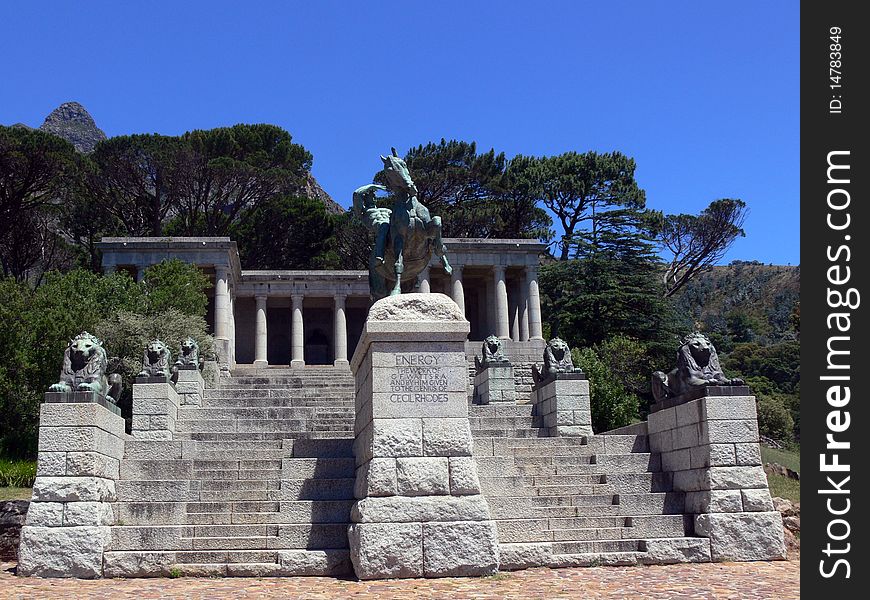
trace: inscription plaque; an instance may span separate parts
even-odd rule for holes
[[[398,417],[415,416],[467,416],[465,376],[467,372],[449,352],[404,352],[392,354],[390,362],[375,368],[375,383],[373,391],[373,408],[376,416]]]

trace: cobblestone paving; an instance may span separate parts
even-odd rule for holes
[[[13,573],[14,564],[0,564],[0,598],[50,598],[54,599],[127,598],[142,600],[170,598],[203,599],[226,598],[358,599],[389,598],[512,599],[549,598],[620,599],[651,599],[674,600],[698,599],[781,600],[799,598],[799,561],[764,563],[727,563],[617,568],[532,569],[480,579],[459,578],[365,582],[324,578],[215,578],[77,580],[18,578]]]

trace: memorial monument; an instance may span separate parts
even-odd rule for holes
[[[132,418],[128,432],[114,400],[120,393],[120,377],[106,374],[106,353],[97,339],[83,332],[66,347],[60,379],[47,393],[40,414],[39,455],[33,499],[21,537],[19,574],[57,577],[234,576],[356,576],[362,579],[485,575],[521,568],[777,559],[784,556],[781,520],[772,505],[760,458],[755,400],[741,381],[724,377],[713,345],[698,333],[683,339],[674,370],[652,376],[657,401],[646,421],[608,432],[592,432],[589,379],[572,363],[570,346],[559,338],[543,342],[537,281],[540,244],[526,240],[453,240],[448,263],[439,219],[419,203],[408,168],[394,152],[383,159],[385,187],[373,184],[355,190],[354,203],[376,234],[368,272],[241,271],[234,243],[227,239],[183,238],[103,241],[107,270],[177,257],[215,273],[210,312],[224,376],[204,381],[196,341],[183,341],[175,364],[167,346],[156,339],[144,349],[142,372],[133,384]],[[378,190],[392,193],[392,209],[377,206]],[[333,349],[321,327],[332,322]]]
[[[437,256],[448,275],[452,273],[441,234],[441,217],[431,216],[427,208],[417,200],[417,189],[404,162],[392,147],[390,156],[380,156],[384,166],[382,173],[388,185],[368,184],[357,189],[353,194],[354,208],[358,213],[364,213],[366,222],[376,231],[376,239],[369,263],[369,279],[371,298],[375,301],[388,295],[396,295],[411,289],[422,271],[427,268],[433,253]],[[388,191],[393,197],[392,209],[378,208],[375,203],[374,195],[377,190]]]

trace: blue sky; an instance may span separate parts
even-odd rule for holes
[[[326,191],[346,207],[353,189],[371,178],[391,144],[400,150],[443,137],[477,141],[480,148],[542,156],[572,150],[622,151],[638,160],[637,180],[647,192],[648,206],[668,212],[698,212],[715,198],[738,197],[750,204],[746,238],[737,241],[726,258],[789,264],[799,263],[799,5],[796,1],[737,2],[555,1],[544,3],[454,1],[356,2],[212,2],[32,2],[0,5],[4,70],[0,91],[0,123],[39,125],[50,111],[65,100],[81,101],[109,136],[139,132],[170,134],[243,122],[270,122],[284,127],[315,155],[313,173]]]

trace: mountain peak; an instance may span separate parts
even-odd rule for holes
[[[55,109],[48,115],[39,129],[62,138],[70,142],[79,152],[88,153],[92,152],[99,141],[107,139],[105,133],[98,128],[94,120],[85,108],[79,102],[65,102]]]

